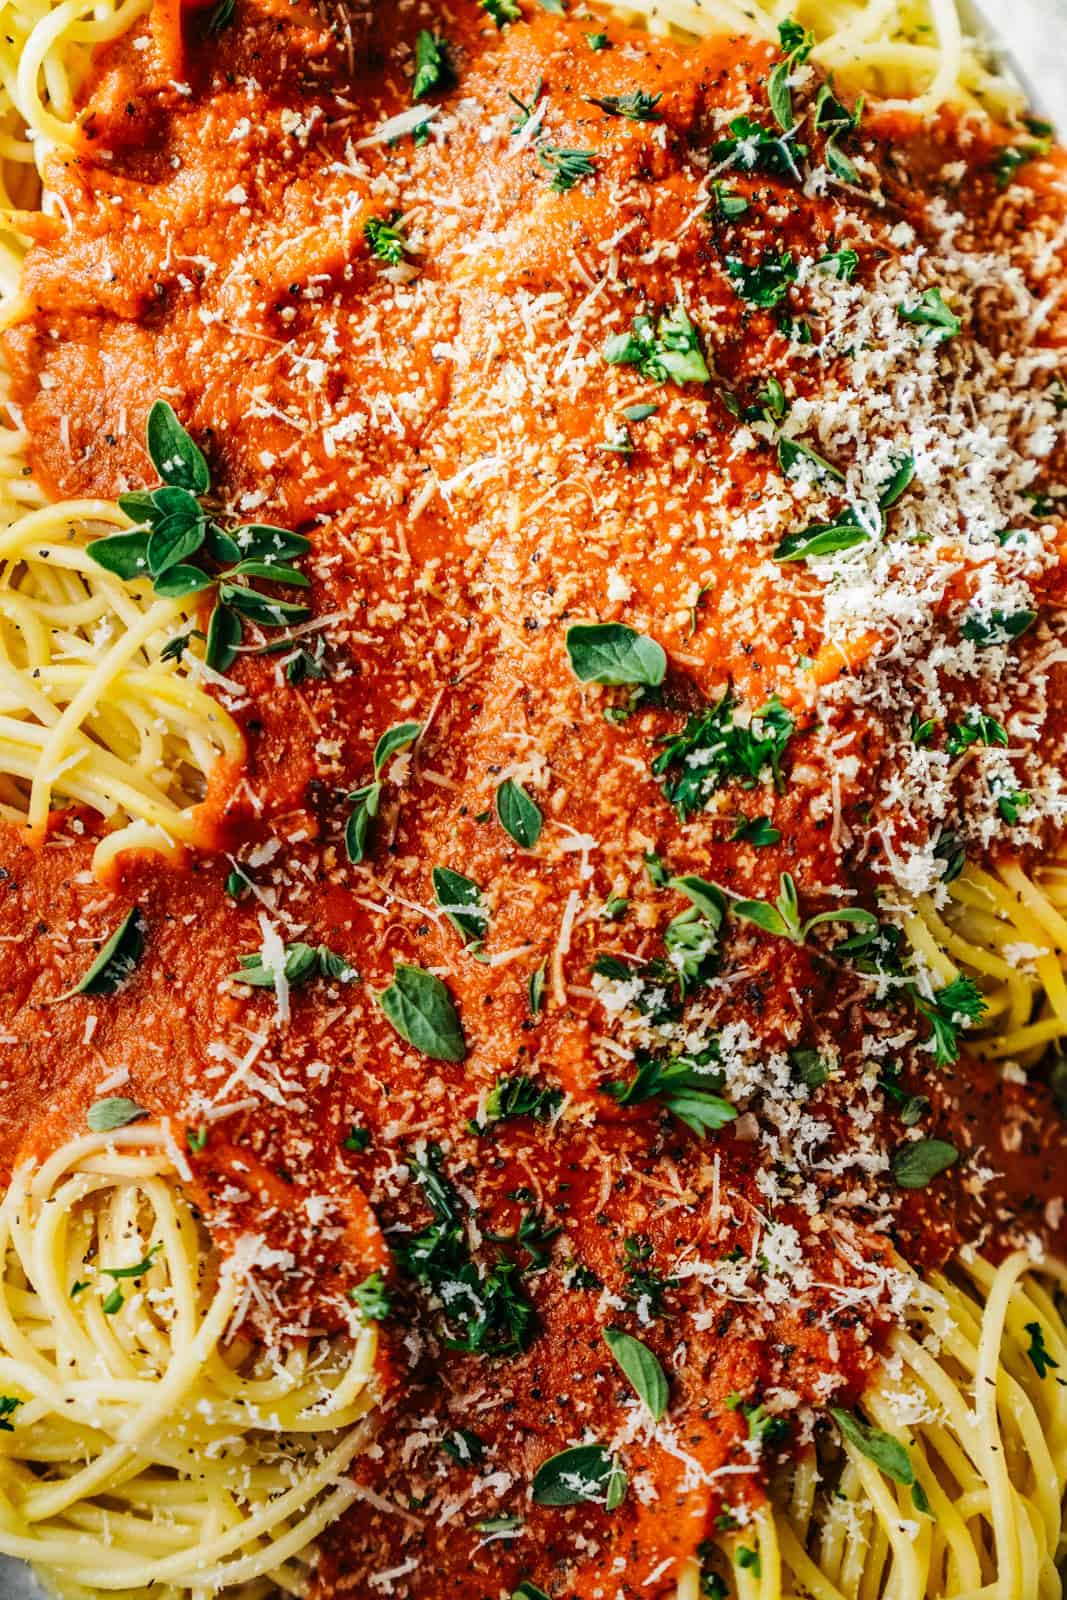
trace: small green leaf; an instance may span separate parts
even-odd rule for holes
[[[364,1323],[385,1321],[391,1313],[392,1307],[381,1269],[370,1275],[348,1292],[348,1297],[356,1306]]]
[[[772,846],[780,841],[782,836],[780,830],[773,826],[766,816],[740,819],[730,837],[734,841],[745,841],[757,847]]]
[[[205,648],[205,662],[213,670],[224,673],[231,667],[237,656],[237,652],[243,636],[243,628],[239,616],[222,604],[216,603],[210,617]]]
[[[101,1309],[104,1314],[109,1316],[117,1314],[124,1304],[124,1297],[121,1289],[116,1286],[101,1303]]]
[[[145,1109],[129,1098],[118,1096],[111,1096],[98,1101],[89,1107],[86,1116],[87,1125],[92,1132],[111,1132],[143,1119],[148,1115]]]
[[[604,1328],[603,1338],[614,1358],[654,1420],[659,1421],[665,1413],[669,1398],[669,1385],[662,1366],[657,1358],[642,1341],[617,1328]]]
[[[789,78],[794,63],[787,57],[775,65],[771,72],[768,84],[768,103],[776,122],[784,132],[790,133],[794,125],[794,120]]]
[[[495,809],[500,824],[517,845],[527,850],[535,847],[540,837],[543,825],[543,818],[540,809],[518,782],[509,778],[499,785],[495,798]]]
[[[1030,1336],[1029,1346],[1026,1353],[1039,1379],[1044,1379],[1051,1370],[1058,1369],[1059,1364],[1048,1351],[1045,1345],[1043,1328],[1039,1322],[1035,1321],[1025,1325],[1025,1330]]]
[[[538,1016],[542,1010],[543,1006],[546,978],[546,962],[543,961],[530,976],[528,983],[528,1002],[531,1015]]]
[[[842,483],[846,475],[816,451],[802,441],[781,435],[778,442],[778,459],[782,472],[787,476],[792,476],[794,468],[802,461],[806,461],[812,465],[820,477],[826,477]]]
[[[900,317],[905,322],[932,330],[935,343],[957,336],[961,331],[962,323],[945,302],[938,286],[925,290],[914,306],[909,308],[902,305],[898,308]]]
[[[76,995],[110,995],[116,993],[134,972],[143,954],[145,923],[144,913],[135,905],[101,948],[95,960],[76,985],[57,998],[64,1000]]]
[[[548,1596],[544,1590],[530,1580],[524,1580],[512,1591],[511,1600],[549,1600]]]
[[[844,520],[837,523],[812,525],[806,529],[786,535],[773,552],[773,559],[781,563],[810,560],[853,548],[871,541],[871,533],[850,520]]]
[[[608,1509],[622,1502],[616,1482],[621,1475],[625,1494],[625,1478],[615,1457],[598,1443],[569,1448],[551,1457],[536,1470],[533,1481],[533,1499],[536,1504],[557,1507],[603,1500]]]
[[[895,464],[892,474],[879,493],[878,508],[884,512],[894,506],[915,478],[915,457],[909,453],[901,457]]]
[[[147,551],[149,537],[142,531],[132,531],[90,541],[86,548],[89,555],[98,565],[125,581],[149,578]]]
[[[662,683],[666,672],[667,658],[663,648],[657,642],[622,623],[574,625],[567,630],[566,646],[573,671],[580,682],[615,686],[624,685],[658,686]]]
[[[213,587],[215,581],[209,574],[194,566],[182,564],[171,566],[156,579],[153,586],[155,593],[165,598],[181,598],[191,593],[199,592]]]
[[[116,1280],[131,1279],[138,1279],[147,1274],[163,1247],[161,1242],[152,1246],[141,1260],[132,1266],[115,1269],[111,1269],[101,1266],[99,1270],[104,1274]]]
[[[891,1479],[902,1486],[909,1487],[916,1482],[913,1464],[906,1448],[902,1443],[883,1431],[872,1427],[854,1414],[841,1408],[830,1408],[830,1412],[846,1441],[850,1443]]]
[[[448,58],[446,40],[424,28],[417,35],[415,53],[415,72],[411,87],[412,101],[417,102],[433,91],[446,87],[453,75]]]
[[[669,886],[686,896],[694,907],[716,928],[720,926],[728,904],[726,896],[718,886],[696,875],[683,875],[669,878],[668,882]]]
[[[608,115],[639,123],[648,123],[660,121],[656,108],[663,94],[649,95],[646,91],[638,90],[628,93],[598,97],[587,97],[590,103],[595,105]]]
[[[441,980],[422,968],[396,963],[392,984],[375,996],[383,1012],[401,1038],[431,1059],[455,1062],[463,1061],[467,1053],[464,1035],[449,991]]]
[[[922,1139],[899,1146],[891,1158],[891,1170],[898,1187],[913,1190],[926,1187],[930,1182],[957,1162],[959,1155],[957,1148],[947,1141],[938,1139]]]
[[[147,425],[147,449],[152,462],[164,483],[184,489],[196,495],[206,494],[210,487],[210,473],[203,454],[179,421],[172,407],[167,401],[157,400],[150,410]]]
[[[365,857],[371,823],[378,813],[383,786],[377,781],[349,794],[348,799],[354,806],[345,828],[345,842],[347,858],[354,864],[361,863]]]
[[[0,1395],[0,1431],[9,1432],[14,1432],[13,1424],[8,1420],[24,1402],[18,1398],[4,1395]]]
[[[463,874],[447,868],[433,867],[432,881],[437,904],[466,942],[483,939],[488,931],[489,915],[482,901],[482,893],[477,883]]]
[[[730,908],[734,915],[759,927],[763,930],[781,937],[791,937],[789,930],[779,912],[771,905],[765,902],[752,900],[734,901]]]
[[[383,771],[392,757],[415,742],[423,729],[420,722],[408,722],[391,726],[377,741],[373,757],[374,774],[376,779],[381,777]]]

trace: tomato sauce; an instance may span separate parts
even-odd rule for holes
[[[737,38],[684,47],[604,21],[535,13],[503,32],[478,8],[380,10],[370,24],[329,23],[309,5],[242,1],[217,35],[193,11],[178,36],[160,11],[97,59],[80,148],[49,173],[70,227],[29,252],[23,317],[4,338],[38,476],[55,495],[111,495],[155,481],[142,441],[150,404],[165,397],[202,447],[233,515],[307,531],[313,628],[290,642],[312,660],[294,683],[273,654],[243,653],[221,692],[248,738],[248,767],[216,805],[219,848],[190,854],[181,870],[128,854],[105,886],[89,870],[98,821],[65,813],[38,851],[5,826],[0,854],[4,1149],[38,1151],[78,1128],[104,1084],[171,1120],[217,1238],[260,1232],[292,1262],[269,1275],[271,1299],[290,1327],[344,1326],[350,1291],[381,1269],[394,1305],[384,1327],[382,1430],[356,1470],[367,1493],[328,1536],[319,1592],[482,1599],[529,1577],[554,1597],[667,1596],[702,1540],[747,1520],[776,1461],[809,1439],[826,1407],[860,1394],[887,1324],[895,1251],[917,1267],[944,1264],[964,1236],[996,1252],[1023,1236],[1060,1237],[1055,1201],[1067,1142],[1047,1092],[969,1061],[935,1071],[912,1018],[876,1001],[828,950],[731,921],[702,1000],[778,1107],[697,1138],[660,1099],[622,1106],[605,1086],[634,1076],[634,1048],[592,969],[598,955],[648,962],[689,900],[666,880],[688,873],[768,902],[791,872],[807,914],[874,902],[875,866],[850,856],[830,813],[824,730],[853,738],[839,771],[841,823],[857,837],[893,758],[886,727],[853,706],[819,709],[817,685],[861,669],[879,634],[828,647],[814,577],[721,537],[775,490],[772,445],[739,452],[729,394],[752,406],[771,373],[789,373],[796,397],[818,388],[776,309],[744,302],[721,271],[738,242],[709,206],[707,147],[724,133],[721,108],[764,92],[775,51]],[[662,742],[727,687],[750,709],[778,694],[794,720],[779,791],[766,775],[681,818],[649,767]],[[458,1327],[397,1262],[431,1223],[429,1169],[446,1180],[471,1260],[502,1273],[529,1320],[504,1354],[449,1349]],[[922,225],[925,184],[951,159],[971,172],[974,213],[992,202],[989,136],[947,119],[925,130],[886,116],[872,125],[889,219]],[[725,174],[751,211],[739,237],[749,266],[770,248],[813,259],[840,247],[841,203],[775,175]],[[589,353],[682,294],[714,333],[714,385],[659,383]],[[661,641],[671,663],[662,693],[631,709],[625,691],[582,687],[568,664],[564,633],[588,619],[626,622]],[[897,1191],[885,1171],[900,1121],[860,1096],[889,1055],[964,1159],[928,1189]],[[445,980],[467,1043],[463,1061],[433,1060],[398,1037],[377,1002],[399,961]],[[532,1503],[532,1477],[555,1452],[594,1441],[619,1453],[630,1484],[621,1505]],[[293,985],[287,1022],[271,989],[248,989],[232,976],[263,945],[265,921],[288,941],[327,946],[353,970]],[[145,956],[120,994],[56,1003],[132,904],[146,916]],[[387,765],[365,860],[348,860],[343,833],[380,735],[406,720],[421,724],[419,743]],[[375,132],[409,108],[416,34],[429,27],[447,37],[447,74],[424,102],[437,108],[427,139]],[[670,1378],[670,1412],[653,1426],[602,1339],[605,1326],[642,1338]],[[467,943],[434,901],[434,866],[477,883],[489,918],[484,940]],[[494,1084],[519,1075],[558,1093],[549,1118],[486,1116]],[[514,842],[493,809],[505,780],[520,781],[543,815],[535,848]],[[411,247],[389,263],[370,249],[365,224],[402,217]],[[553,189],[560,151],[595,153],[595,180]],[[804,1050],[830,1063],[814,1087],[771,1077]],[[651,120],[634,121],[594,103],[625,90],[654,104]],[[763,818],[778,837],[759,847],[738,828]]]

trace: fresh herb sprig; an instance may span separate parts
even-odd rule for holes
[[[347,795],[347,802],[353,806],[345,830],[346,853],[350,862],[357,864],[364,860],[374,819],[378,816],[383,790],[384,774],[393,757],[413,745],[422,732],[422,723],[409,722],[393,725],[377,741],[373,755],[373,781]]]
[[[784,786],[780,765],[796,723],[790,712],[775,695],[745,721],[738,717],[739,706],[728,689],[718,701],[706,710],[689,717],[682,732],[662,740],[663,747],[652,762],[652,774],[662,778],[664,793],[682,820],[702,809],[716,791],[731,781],[752,790],[768,773],[779,792]]]
[[[194,594],[215,595],[206,635],[205,658],[208,667],[225,672],[237,657],[247,622],[266,628],[293,626],[311,615],[304,603],[280,599],[252,585],[262,581],[305,589],[310,581],[291,562],[311,550],[310,540],[300,534],[266,524],[227,525],[220,505],[211,495],[211,475],[205,458],[167,401],[157,400],[149,412],[146,449],[163,483],[158,488],[120,495],[119,506],[136,525],[132,530],[91,541],[87,548],[92,560],[124,581],[148,580],[159,597],[181,599]]]
[[[661,384],[670,380],[680,385],[690,382],[704,384],[711,381],[711,375],[702,351],[699,333],[681,304],[677,303],[653,317],[643,313],[634,318],[629,332],[612,335],[603,346],[602,355],[609,364],[632,366],[644,377]]]

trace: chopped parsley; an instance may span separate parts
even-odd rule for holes
[[[930,1000],[914,991],[913,998],[917,1008],[930,1024],[936,1065],[951,1065],[959,1058],[960,1050],[958,1034],[962,1029],[981,1019],[987,1008],[985,999],[971,978],[960,975],[937,991]]]
[[[432,92],[447,87],[454,77],[448,55],[448,46],[444,38],[423,28],[417,35],[415,53],[415,71],[411,87],[411,98],[416,103]]]
[[[916,304],[910,308],[902,305],[897,309],[903,321],[932,331],[933,342],[942,342],[959,334],[962,328],[962,322],[945,302],[939,287],[933,287],[925,290]]]
[[[791,252],[765,248],[757,265],[749,266],[735,256],[726,257],[726,269],[740,297],[760,308],[773,308],[782,302],[797,277],[797,268]]]
[[[647,1056],[639,1056],[636,1073],[628,1082],[619,1081],[604,1085],[604,1091],[620,1105],[640,1105],[655,1100],[681,1121],[699,1138],[722,1128],[737,1117],[737,1109],[721,1095],[725,1077],[712,1064],[716,1054],[710,1049],[698,1057],[682,1055],[666,1061]]]
[[[381,1322],[388,1318],[392,1311],[391,1301],[386,1289],[382,1271],[378,1269],[348,1292],[349,1298],[356,1306],[364,1322]]]
[[[398,226],[401,212],[393,212],[388,220],[372,217],[364,223],[364,236],[373,255],[390,265],[400,265],[410,248],[402,226]]]
[[[755,172],[800,181],[802,175],[798,162],[808,155],[808,148],[804,144],[788,139],[744,115],[730,121],[728,135],[712,144],[710,153],[712,164],[717,165],[727,163],[746,172]]]
[[[682,820],[705,807],[712,795],[731,781],[751,790],[768,774],[779,791],[784,787],[780,764],[795,726],[791,713],[775,695],[745,721],[737,719],[738,706],[729,690],[707,710],[689,717],[682,732],[662,740],[663,747],[652,763],[653,774],[663,779],[663,792]]]
[[[442,1169],[443,1156],[439,1146],[429,1146],[425,1161],[410,1162],[413,1177],[422,1189],[434,1220],[428,1227],[401,1240],[394,1248],[399,1267],[429,1293],[436,1305],[444,1343],[449,1349],[501,1357],[515,1356],[525,1349],[534,1332],[534,1310],[524,1291],[518,1266],[501,1255],[492,1267],[482,1268],[473,1259],[463,1221],[463,1212],[459,1196]]]
[[[520,1074],[510,1077],[498,1078],[486,1101],[484,1114],[487,1123],[526,1117],[545,1123],[552,1121],[563,1104],[565,1096],[561,1089],[541,1085],[534,1079]]]
[[[1025,1330],[1030,1336],[1029,1346],[1026,1353],[1039,1379],[1044,1379],[1050,1371],[1058,1369],[1059,1363],[1050,1354],[1045,1344],[1043,1330],[1039,1322],[1034,1321],[1025,1325]]]
[[[631,365],[644,377],[661,384],[671,380],[679,384],[711,382],[711,376],[702,352],[700,337],[683,306],[679,303],[660,313],[656,319],[646,314],[634,317],[630,332],[611,336],[603,346],[602,355],[610,365]]]

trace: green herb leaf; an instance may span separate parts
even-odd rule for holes
[[[411,94],[413,102],[417,102],[433,91],[447,86],[452,77],[452,71],[448,57],[446,40],[424,28],[417,35],[415,53],[415,73],[412,81]]]
[[[24,1402],[18,1398],[4,1395],[0,1395],[0,1431],[9,1432],[14,1432],[13,1424],[8,1420]]]
[[[955,757],[974,745],[1007,747],[1009,743],[1008,733],[998,721],[985,713],[971,710],[963,722],[950,722],[946,729],[946,750],[949,755]]]
[[[345,828],[345,843],[347,858],[354,864],[360,864],[365,857],[371,825],[378,813],[382,791],[382,783],[374,782],[349,794],[347,798],[354,806]]]
[[[731,840],[748,842],[757,847],[773,846],[779,842],[782,836],[780,830],[773,826],[766,815],[750,819],[744,818],[740,819],[731,835]]]
[[[839,280],[847,282],[852,281],[859,264],[859,257],[856,251],[850,248],[841,248],[834,252],[826,254],[818,260],[817,265]]]
[[[630,332],[611,336],[602,348],[602,356],[609,364],[633,366],[643,376],[660,384],[672,380],[680,385],[690,382],[709,383],[711,376],[701,349],[700,336],[680,302],[659,315],[656,319],[642,313],[633,319]]]
[[[798,463],[807,460],[815,469],[819,476],[829,478],[843,483],[846,475],[811,447],[802,441],[782,435],[778,441],[778,461],[782,471],[787,476],[791,476]]]
[[[550,1122],[563,1104],[564,1094],[561,1089],[543,1086],[531,1077],[517,1075],[505,1078],[498,1078],[486,1101],[485,1118],[487,1123],[526,1117],[545,1123]]]
[[[522,16],[521,10],[514,0],[479,0],[480,5],[494,21],[498,29],[502,29],[506,24],[520,20]]]
[[[1043,1329],[1040,1323],[1035,1321],[1025,1324],[1025,1331],[1031,1336],[1027,1354],[1039,1378],[1044,1379],[1051,1370],[1058,1369],[1059,1364],[1048,1351],[1045,1345]]]
[[[436,902],[466,942],[482,940],[488,931],[489,915],[482,901],[482,894],[478,884],[463,874],[447,868],[433,867],[432,880]]]
[[[121,1289],[116,1286],[101,1303],[101,1309],[104,1314],[109,1316],[117,1314],[121,1309],[124,1303],[124,1297]]]
[[[378,1269],[348,1292],[348,1297],[356,1306],[364,1323],[385,1321],[389,1316],[392,1309],[391,1300],[386,1287],[382,1271]]]
[[[373,756],[374,775],[376,779],[381,778],[383,771],[392,757],[414,743],[421,733],[421,722],[408,722],[392,726],[377,741]]]
[[[666,672],[667,658],[663,648],[655,641],[622,623],[576,624],[567,630],[566,646],[573,671],[580,682],[607,685],[640,685],[653,687],[662,684]]]
[[[56,999],[63,1000],[79,995],[112,995],[120,990],[136,970],[143,953],[146,924],[144,913],[135,905],[103,945],[94,961],[78,983]]]
[[[467,1052],[465,1038],[449,991],[441,980],[422,968],[396,963],[392,984],[375,996],[383,1012],[401,1038],[431,1059],[455,1062],[463,1061]]]
[[[546,962],[543,961],[531,974],[528,983],[528,1003],[531,1015],[535,1016],[539,1015],[543,1007],[546,978]]]
[[[551,1457],[540,1465],[534,1476],[532,1489],[534,1502],[540,1505],[560,1507],[593,1501],[603,1501],[609,1510],[620,1503],[625,1491],[625,1475],[616,1458],[600,1444],[590,1444],[570,1448]],[[621,1477],[622,1481],[621,1496],[617,1484]]]
[[[930,1182],[957,1162],[959,1155],[957,1148],[947,1141],[938,1139],[921,1139],[898,1146],[891,1159],[891,1168],[894,1179],[899,1187],[912,1190],[926,1187]]]
[[[397,226],[400,213],[395,211],[389,220],[373,217],[367,219],[364,224],[364,237],[373,255],[392,266],[401,264],[410,248],[402,226]],[[493,4],[500,0],[492,0]]]
[[[529,1580],[523,1580],[512,1593],[511,1600],[549,1600],[548,1596],[544,1590]]]
[[[902,320],[911,324],[933,330],[934,342],[941,342],[960,334],[962,323],[945,302],[939,288],[933,287],[926,290],[915,305],[909,308],[901,305],[898,310]]]
[[[542,143],[537,146],[538,159],[544,168],[552,174],[551,188],[557,193],[564,193],[574,188],[581,180],[595,175],[600,157],[597,151],[591,150],[566,148],[549,144]]]
[[[640,123],[659,122],[659,115],[656,108],[663,94],[650,95],[641,89],[619,95],[610,95],[602,97],[587,97],[589,102],[604,111],[607,115]]]
[[[136,1264],[126,1267],[115,1269],[110,1269],[103,1266],[99,1268],[100,1272],[116,1280],[131,1279],[138,1279],[146,1275],[151,1268],[157,1256],[162,1250],[163,1246],[161,1242],[150,1247],[145,1256]]]
[[[787,139],[747,117],[741,115],[729,123],[729,134],[711,146],[711,162],[716,166],[728,162],[746,172],[759,172],[800,182],[802,174],[799,164],[808,154],[807,145]]]
[[[869,542],[872,537],[871,533],[849,518],[836,523],[812,525],[805,529],[786,535],[773,552],[773,558],[780,563],[810,560],[853,548]]]
[[[763,250],[759,263],[751,267],[733,255],[726,258],[726,269],[740,297],[761,308],[772,308],[780,304],[797,278],[797,269],[790,251]]]
[[[166,400],[157,400],[150,409],[147,424],[147,447],[150,458],[164,484],[182,488],[195,495],[205,494],[210,488],[210,473],[203,454],[179,421],[171,405]]]
[[[1026,609],[1011,613],[995,609],[989,612],[974,610],[968,612],[961,625],[961,636],[983,649],[1008,643],[1021,636],[1036,620],[1037,613]]]
[[[216,603],[209,621],[205,651],[205,659],[208,666],[219,672],[226,672],[236,659],[237,651],[243,637],[243,627],[240,619],[232,610],[220,603]]]
[[[601,1332],[606,1345],[655,1422],[659,1421],[666,1411],[669,1398],[669,1385],[662,1366],[657,1358],[642,1341],[617,1328],[605,1328]]]
[[[148,537],[143,531],[133,531],[91,540],[87,546],[87,552],[98,565],[125,581],[149,578],[147,553]]]
[[[500,824],[517,845],[526,849],[535,848],[542,832],[543,818],[540,809],[518,782],[509,778],[498,786],[495,797],[495,810]]]
[[[871,1426],[853,1413],[840,1408],[830,1408],[830,1412],[842,1434],[843,1438],[874,1464],[893,1481],[909,1488],[916,1480],[913,1464],[905,1446],[888,1434]]]
[[[86,1123],[90,1130],[98,1133],[115,1131],[147,1117],[147,1111],[131,1099],[119,1096],[110,1096],[96,1102],[87,1110]]]
[[[715,1046],[698,1056],[680,1055],[666,1061],[648,1056],[639,1056],[636,1074],[629,1082],[614,1082],[604,1086],[604,1091],[621,1105],[635,1105],[658,1099],[669,1112],[680,1120],[699,1138],[720,1129],[737,1117],[737,1109],[719,1094],[724,1082],[722,1073],[714,1070]]]
[[[936,1065],[951,1065],[958,1059],[960,1050],[958,1036],[960,1029],[980,1019],[987,1009],[986,1000],[971,978],[961,975],[935,993],[931,1001],[915,992],[913,997],[916,1008],[930,1021],[935,1050]]]
[[[746,722],[738,723],[736,716],[737,705],[729,691],[705,711],[689,717],[682,732],[662,740],[663,748],[652,762],[653,775],[664,777],[663,790],[682,820],[705,806],[715,792],[733,780],[748,790],[756,787],[769,772],[776,789],[782,789],[781,761],[795,727],[792,715],[776,695],[755,711]]]

